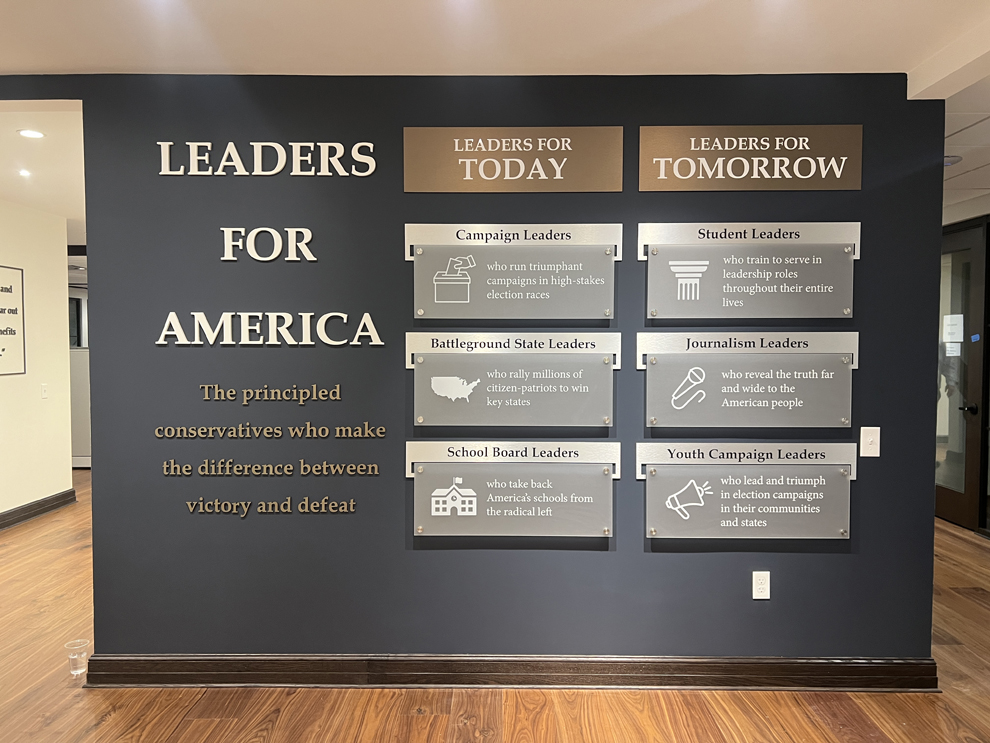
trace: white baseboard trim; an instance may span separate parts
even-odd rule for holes
[[[72,468],[91,468],[91,456],[72,456]]]

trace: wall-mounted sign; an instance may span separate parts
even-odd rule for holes
[[[414,319],[583,319],[610,320],[614,315],[614,261],[621,260],[622,224],[406,224],[405,229],[405,258],[414,263]]]
[[[637,478],[646,480],[646,530],[648,538],[781,539],[849,539],[850,482],[856,477],[856,446],[850,443],[729,443],[709,442],[637,443]]]
[[[613,532],[612,513],[613,481],[619,478],[620,447],[619,443],[504,441],[412,441],[406,443],[406,476],[414,479],[414,534],[418,536],[517,536],[610,537]]]
[[[648,427],[850,427],[851,419],[852,371],[858,364],[858,332],[772,332],[710,333],[706,332],[650,333],[637,334],[637,367],[646,371],[646,418]]]
[[[613,423],[613,370],[619,368],[621,356],[621,335],[617,333],[406,333],[406,365],[415,372],[414,419],[416,425],[509,426],[579,426],[610,427]]]
[[[644,126],[640,128],[640,191],[829,190],[859,190],[861,186],[862,154],[862,125],[773,125],[767,126]]]
[[[26,341],[24,331],[24,302],[23,269],[4,266],[0,266],[0,375],[21,374],[25,373]]]
[[[411,192],[617,192],[622,191],[622,126],[592,126],[585,127],[404,127],[404,191]]]
[[[648,262],[648,286],[646,310],[648,319],[681,318],[851,318],[853,313],[853,265],[859,255],[860,223],[655,223],[639,225],[638,258]]]

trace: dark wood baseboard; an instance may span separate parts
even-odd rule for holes
[[[76,502],[75,488],[67,490],[15,508],[0,514],[0,529],[4,529],[44,514],[70,504]]]
[[[776,689],[887,690],[907,691],[937,690],[937,666],[932,658],[775,658],[657,657],[396,655],[95,655],[89,661],[87,686],[377,686],[528,686]]]

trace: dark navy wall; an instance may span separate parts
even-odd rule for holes
[[[647,655],[930,656],[935,386],[943,110],[940,101],[906,101],[904,75],[839,76],[411,78],[44,76],[0,78],[0,98],[82,98],[84,113],[90,267],[96,649],[101,653],[503,653]],[[634,443],[644,439],[644,381],[634,362],[635,332],[644,328],[645,266],[634,258],[638,221],[862,221],[862,256],[855,268],[855,319],[759,324],[860,331],[851,431],[782,432],[775,437],[851,441],[862,424],[883,427],[883,457],[861,461],[852,492],[851,539],[845,542],[649,543],[644,538],[644,487],[634,474]],[[615,436],[623,442],[623,478],[615,487],[615,537],[603,551],[549,543],[542,549],[490,549],[487,543],[440,550],[411,538],[411,484],[403,477],[404,441],[412,437],[410,388],[403,362],[404,333],[411,329],[412,267],[402,257],[405,222],[622,222],[625,260],[618,264],[616,329],[623,331],[624,359],[618,376]],[[638,193],[638,126],[643,125],[863,123],[862,192]],[[605,194],[403,194],[402,126],[621,125],[625,127],[624,192]],[[378,170],[369,178],[159,177],[158,140],[236,142],[246,158],[250,141],[373,141]],[[221,311],[347,312],[372,313],[385,347],[156,347],[168,311],[186,319],[196,309],[215,320]],[[379,478],[164,478],[160,463],[169,457],[195,464],[208,457],[263,462],[329,459],[380,464]],[[388,428],[385,441],[159,441],[152,433],[158,425],[297,425],[307,420],[329,426],[368,422]],[[220,226],[309,226],[317,263],[220,263]],[[231,500],[355,498],[358,512],[345,516],[191,516],[184,504],[201,496]],[[225,387],[341,383],[342,402],[309,406],[203,403],[197,385],[216,382]],[[772,601],[750,599],[750,571],[772,570]]]

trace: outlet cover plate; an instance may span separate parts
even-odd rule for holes
[[[770,600],[770,571],[753,571],[752,578],[753,582],[752,587],[752,596],[754,600]]]

